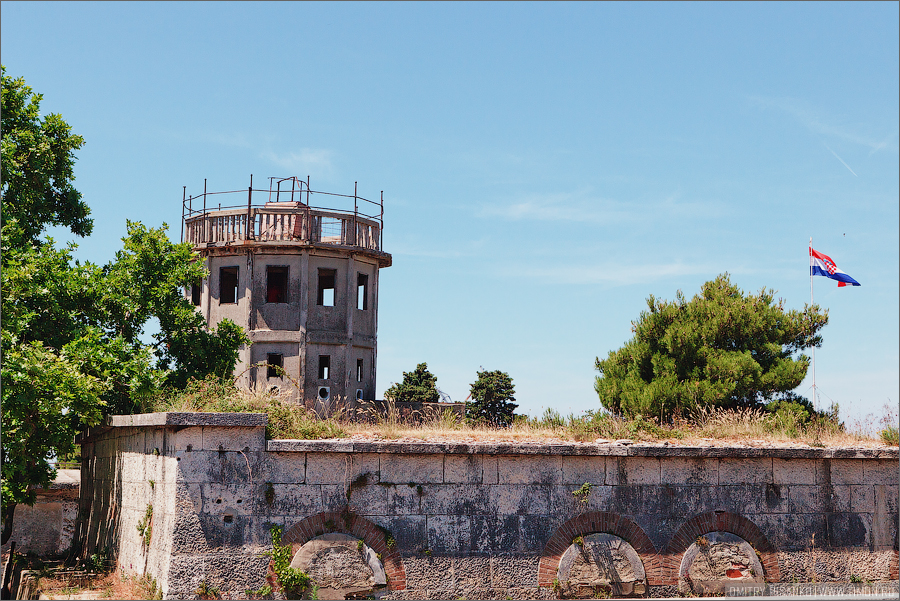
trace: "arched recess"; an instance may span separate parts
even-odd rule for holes
[[[780,571],[775,550],[763,533],[754,523],[741,515],[724,511],[713,511],[698,515],[685,522],[670,540],[660,558],[660,580],[658,584],[665,585],[677,585],[679,569],[683,555],[699,536],[712,532],[729,532],[749,542],[758,554],[763,569],[766,582],[780,582]]]
[[[282,542],[292,547],[293,553],[297,552],[303,544],[316,537],[329,532],[337,532],[351,535],[364,541],[364,543],[382,557],[382,561],[388,580],[387,585],[390,590],[404,590],[406,586],[406,577],[404,565],[395,543],[392,547],[388,547],[385,531],[369,520],[348,511],[343,512],[323,512],[306,518],[289,527],[282,536]]]
[[[617,536],[625,540],[634,548],[642,562],[649,584],[655,584],[657,579],[658,563],[655,547],[641,528],[633,521],[623,516],[608,512],[597,512],[593,511],[581,514],[569,520],[557,529],[544,548],[539,564],[538,583],[539,587],[551,587],[557,575],[560,559],[575,537],[596,533],[605,533]]]

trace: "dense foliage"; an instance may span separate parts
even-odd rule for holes
[[[46,224],[69,227],[77,236],[88,236],[93,228],[89,209],[71,183],[73,179],[74,152],[84,145],[83,137],[71,133],[69,125],[57,113],[40,117],[41,94],[34,94],[23,78],[14,79],[6,76],[5,67],[0,67],[2,71],[2,175],[3,197],[2,226],[17,221],[18,227],[10,232],[16,245],[27,241],[36,242]]]
[[[774,291],[762,289],[758,294],[746,295],[732,283],[726,273],[704,284],[700,293],[688,301],[679,290],[674,302],[659,300],[651,295],[647,301],[648,307],[632,325],[633,338],[604,360],[597,359],[595,365],[600,374],[594,381],[602,406],[615,414],[654,416],[662,420],[689,413],[703,407],[755,407],[776,399],[796,401],[800,398],[789,392],[803,382],[810,360],[799,351],[821,345],[820,329],[827,324],[828,315],[816,305],[804,307],[802,311],[786,311],[782,300],[774,301]]]
[[[22,79],[9,78],[2,69],[2,311],[2,465],[3,543],[10,534],[15,504],[35,502],[34,486],[48,486],[56,474],[52,460],[74,452],[74,435],[84,427],[98,424],[106,413],[129,413],[140,399],[166,385],[182,386],[191,378],[209,374],[228,375],[233,369],[239,346],[247,342],[246,334],[232,322],[222,322],[215,331],[207,331],[203,319],[183,296],[181,287],[206,274],[187,244],[172,245],[162,229],[148,229],[138,223],[129,223],[123,250],[105,267],[72,260],[73,245],[57,249],[52,239],[39,239],[47,225],[67,226],[78,236],[91,233],[90,211],[72,185],[75,151],[84,143],[57,114],[40,118],[40,95],[34,94]],[[146,322],[157,317],[161,330],[152,346],[139,340]]]
[[[466,416],[470,421],[502,427],[512,424],[514,410],[519,406],[515,402],[515,388],[512,380],[508,374],[498,370],[492,371],[478,371],[476,381],[470,385],[470,398],[466,404]]]
[[[428,371],[427,364],[423,362],[417,365],[413,372],[403,372],[403,378],[401,383],[393,383],[385,392],[385,398],[397,402],[409,402],[432,403],[439,402],[441,397],[440,392],[436,385],[437,378]]]

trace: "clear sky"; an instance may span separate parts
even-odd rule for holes
[[[2,2],[2,63],[44,96],[42,110],[60,113],[87,142],[78,155],[76,182],[95,217],[94,235],[79,242],[78,257],[101,263],[112,260],[129,218],[153,227],[168,222],[172,238],[179,237],[182,191],[236,190],[273,176],[310,176],[313,189],[352,193],[355,180],[363,197],[385,197],[384,245],[394,263],[380,275],[378,394],[424,360],[452,400],[463,401],[478,368],[506,370],[514,379],[521,410],[537,416],[548,406],[566,413],[596,408],[594,359],[624,345],[648,295],[672,299],[679,288],[689,297],[723,271],[746,292],[772,287],[791,309],[809,303],[808,238],[863,286],[838,289],[835,281],[816,277],[815,300],[831,312],[817,356],[817,381],[824,402],[837,401],[850,421],[898,404],[898,253],[898,113],[898,3],[391,3],[56,3]],[[796,391],[810,395],[811,376]]]

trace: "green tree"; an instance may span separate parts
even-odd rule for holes
[[[757,406],[775,399],[794,400],[798,397],[789,391],[800,385],[808,369],[809,359],[799,351],[822,344],[819,332],[828,322],[828,314],[816,305],[805,305],[802,311],[785,311],[783,300],[774,301],[774,291],[763,288],[758,294],[745,295],[725,273],[704,284],[700,293],[688,301],[679,290],[674,302],[658,300],[652,295],[647,299],[648,309],[631,325],[635,336],[620,349],[610,353],[605,360],[596,359],[595,367],[600,373],[595,382],[595,389],[603,406],[614,414],[656,416],[665,419],[708,406],[724,407]]]
[[[42,95],[34,94],[23,78],[14,79],[6,76],[5,67],[0,66],[2,73],[2,170],[3,205],[2,225],[17,221],[20,228],[6,232],[21,238],[16,244],[26,241],[35,242],[47,224],[69,227],[77,236],[89,235],[93,227],[89,209],[72,185],[75,157],[73,153],[84,145],[83,137],[72,134],[70,126],[56,113],[40,118],[40,103]]]
[[[393,383],[385,392],[385,398],[397,402],[411,402],[430,403],[439,402],[441,395],[436,385],[437,378],[428,371],[427,364],[423,362],[417,365],[413,372],[403,372],[403,378],[401,383]]]
[[[187,244],[172,245],[163,229],[148,229],[130,222],[124,248],[107,267],[72,261],[73,244],[58,250],[51,239],[38,239],[48,224],[67,226],[77,235],[87,235],[93,226],[86,206],[72,184],[74,153],[84,143],[57,114],[39,119],[39,97],[20,79],[9,78],[2,69],[2,235],[0,239],[2,290],[2,436],[0,448],[2,475],[3,544],[10,536],[15,506],[19,503],[34,504],[36,487],[48,486],[56,475],[52,459],[73,453],[75,432],[99,423],[105,413],[130,413],[138,399],[166,384],[181,386],[190,378],[213,374],[224,376],[232,372],[240,345],[249,342],[244,332],[232,322],[221,322],[215,332],[206,329],[202,318],[182,295],[182,287],[206,274]],[[162,328],[154,345],[146,345],[139,339],[149,318],[157,317]]]
[[[165,383],[182,389],[190,379],[202,379],[211,374],[223,378],[232,374],[240,346],[250,342],[243,328],[229,320],[221,320],[214,330],[208,329],[204,318],[184,296],[182,288],[207,276],[207,271],[187,243],[173,244],[166,235],[166,223],[159,229],[149,229],[138,223],[128,222],[128,236],[123,240],[125,248],[117,253],[115,262],[107,266],[106,304],[120,334],[135,345],[146,322],[153,316],[159,320],[160,332],[154,335],[157,368],[166,372]]]
[[[470,385],[470,399],[466,404],[466,417],[475,422],[504,427],[511,425],[514,410],[519,406],[515,402],[515,388],[512,380],[506,372],[496,370],[492,371],[477,371],[477,381]]]

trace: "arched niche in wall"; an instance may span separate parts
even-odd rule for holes
[[[619,537],[608,533],[597,533],[577,537],[560,558],[557,576],[560,594],[566,598],[594,598],[599,595],[628,596],[645,594],[647,590],[647,580],[642,561],[631,544]]]
[[[777,556],[774,548],[758,526],[744,516],[726,511],[714,511],[697,515],[684,522],[672,537],[661,555],[659,584],[679,585],[682,564],[689,550],[704,538],[709,542],[711,533],[731,534],[748,543],[761,568],[761,582],[780,582],[780,572]]]
[[[319,589],[319,598],[343,599],[350,595],[355,598],[361,595],[367,596],[378,589],[386,588],[387,580],[384,567],[377,554],[360,539],[346,534],[332,532],[318,536],[304,543],[295,554],[290,565],[306,573]]]
[[[700,596],[721,595],[737,587],[760,587],[764,585],[764,571],[756,552],[746,540],[734,534],[726,532],[710,532],[697,537],[684,553],[679,570],[678,585],[679,593]]]
[[[642,580],[634,580],[636,584],[655,585],[657,568],[653,562],[657,553],[652,543],[641,527],[629,518],[609,512],[589,511],[574,517],[562,524],[553,534],[543,550],[538,569],[538,586],[552,588],[559,579],[562,561],[571,546],[581,539],[588,539],[595,535],[612,535],[606,539],[590,539],[598,541],[603,540],[609,541],[620,540],[628,546],[618,543],[608,542],[602,544],[609,546],[616,545],[616,553],[623,557],[630,557],[629,564],[636,555],[640,570],[631,569],[636,574],[644,572]],[[599,567],[596,580],[601,580]]]
[[[282,544],[290,545],[296,557],[305,544],[324,535],[335,534],[349,535],[353,540],[351,547],[356,552],[359,541],[377,557],[381,556],[380,562],[386,577],[388,590],[402,590],[406,588],[406,575],[402,559],[398,551],[396,542],[388,532],[371,521],[347,510],[339,512],[324,512],[303,518],[286,529],[282,538]]]

